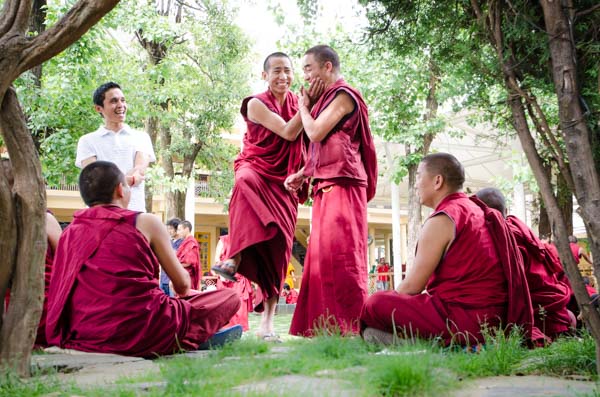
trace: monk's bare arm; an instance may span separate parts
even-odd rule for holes
[[[340,91],[333,100],[319,115],[317,119],[313,119],[309,109],[306,105],[308,96],[305,92],[301,99],[300,112],[304,129],[311,142],[321,142],[335,126],[341,121],[343,117],[352,112],[356,106],[350,95],[342,91]]]
[[[426,284],[441,260],[448,246],[454,238],[454,224],[450,218],[443,213],[427,220],[422,229],[419,236],[417,251],[415,257],[413,266],[405,278],[398,287],[396,291],[399,293],[413,295],[421,293],[425,288]]]
[[[248,103],[248,118],[253,122],[261,125],[286,140],[290,141],[294,141],[298,136],[302,130],[302,123],[299,112],[286,123],[279,115],[269,110],[263,102],[256,98],[252,98]]]
[[[175,290],[179,296],[187,296],[191,286],[191,282],[189,274],[178,261],[170,242],[169,236],[167,230],[158,217],[152,214],[139,214],[137,219],[136,226],[145,236],[149,242],[160,263],[160,264],[171,280]]]
[[[62,232],[60,225],[54,216],[50,213],[46,213],[46,230],[48,241],[53,251],[56,251],[57,244]]]

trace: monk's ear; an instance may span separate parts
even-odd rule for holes
[[[434,186],[436,190],[440,190],[442,187],[444,183],[444,177],[441,175],[439,174],[434,177]]]
[[[265,80],[266,82],[268,75],[269,74],[265,71],[262,71],[261,75],[263,80]]]

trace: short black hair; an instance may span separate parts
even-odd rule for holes
[[[124,175],[114,163],[106,161],[95,161],[86,166],[80,173],[79,180],[80,194],[85,204],[90,207],[94,205],[103,204],[110,204],[113,199],[113,192],[119,183],[125,183],[125,179]]]
[[[168,219],[167,225],[172,227],[175,229],[177,229],[178,225],[182,222],[181,221],[179,218],[173,218],[169,220]]]
[[[188,220],[184,220],[180,222],[178,226],[181,225],[181,226],[186,228],[191,231],[192,231],[192,227],[191,222],[187,221]]]
[[[497,210],[501,212],[502,216],[504,217],[506,213],[506,206],[505,197],[499,189],[491,187],[480,189],[475,195],[489,207]]]
[[[326,62],[331,62],[334,70],[340,70],[340,62],[339,57],[337,53],[334,49],[327,45],[316,45],[305,52],[305,55],[312,54],[317,62],[322,66]]]
[[[288,283],[284,283],[283,288],[285,290],[291,290],[291,288],[289,284]]]
[[[444,181],[451,189],[458,190],[462,189],[465,179],[464,168],[460,162],[452,155],[448,153],[444,153],[440,152],[427,155],[420,161],[425,164],[425,166],[429,174],[433,176],[436,175],[443,175]]]
[[[291,60],[289,56],[286,54],[282,52],[273,52],[265,58],[263,65],[263,71],[268,72],[270,65],[270,60],[273,58],[286,58],[289,60],[291,65]]]
[[[94,104],[99,106],[103,106],[105,98],[105,93],[111,89],[116,88],[121,89],[120,85],[114,82],[108,82],[104,84],[103,84],[97,88],[94,92],[93,96],[93,100]]]

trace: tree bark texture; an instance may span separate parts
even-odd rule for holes
[[[8,230],[4,224],[0,226],[4,234],[17,232],[16,256],[0,258],[3,262],[2,267],[11,266],[14,257],[14,273],[12,279],[10,303],[0,331],[0,367],[13,369],[20,374],[28,374],[30,356],[42,308],[44,276],[44,259],[47,241],[45,231],[45,188],[41,172],[41,165],[31,135],[26,127],[25,118],[14,91],[11,87],[6,93],[0,109],[0,130],[11,157],[14,179],[14,211],[10,214],[15,217],[16,228]]]
[[[553,1],[541,0],[549,43],[552,66],[552,75],[558,99],[560,123],[575,187],[575,193],[590,241],[590,246],[594,259],[594,269],[596,275],[600,274],[600,220],[600,180],[595,165],[590,142],[590,135],[580,100],[580,95],[575,61],[576,57],[576,50],[571,28],[573,21],[569,19],[569,11],[561,1]]]
[[[9,252],[13,249],[14,269],[12,279],[10,304],[0,331],[0,368],[13,370],[20,375],[27,376],[30,372],[30,356],[42,308],[44,259],[47,241],[45,230],[45,214],[46,206],[45,187],[41,172],[41,165],[23,113],[11,84],[21,74],[58,54],[78,39],[117,4],[119,0],[80,0],[53,26],[34,36],[28,35],[33,4],[33,0],[6,0],[0,14],[0,101],[0,131],[12,162],[14,178],[12,208],[7,193],[1,193],[0,203],[7,212],[2,211],[2,217],[14,215],[14,221],[0,222],[0,237],[14,234],[16,243],[11,245],[9,237],[2,249]],[[2,256],[0,268],[11,267],[6,258]]]

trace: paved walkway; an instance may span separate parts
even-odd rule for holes
[[[53,368],[59,371],[58,378],[64,381],[72,382],[84,388],[111,385],[120,379],[138,377],[142,375],[156,373],[156,378],[161,379],[158,366],[154,361],[108,354],[85,353],[69,350],[49,348],[46,354],[32,356],[32,365],[43,372]],[[595,389],[595,384],[591,382],[554,378],[542,376],[518,376],[513,377],[493,377],[466,382],[463,388],[451,394],[452,397],[480,397],[573,396],[592,395]],[[315,376],[287,375],[267,380],[263,380],[235,387],[232,391],[241,395],[258,395],[262,394],[316,396],[345,397],[358,397],[365,394],[353,389],[353,385],[345,380],[337,379],[335,371],[323,371]],[[131,389],[145,390],[165,387],[165,382],[158,382],[131,383]],[[288,348],[284,346],[273,346],[268,353],[277,356],[287,354]],[[205,351],[185,353],[187,356],[200,359],[210,353]],[[356,368],[357,376],[362,376],[360,368]]]

